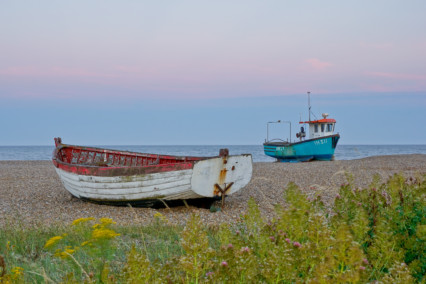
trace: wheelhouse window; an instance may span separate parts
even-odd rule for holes
[[[317,133],[318,131],[318,126],[316,123],[314,126],[314,132]]]
[[[321,132],[324,132],[325,126],[325,124],[321,124]]]
[[[327,132],[333,132],[333,124],[327,124]]]

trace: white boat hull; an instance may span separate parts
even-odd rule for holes
[[[73,195],[77,197],[100,202],[128,202],[148,200],[166,200],[191,199],[209,197],[217,197],[223,195],[229,195],[235,193],[249,183],[252,175],[252,159],[251,155],[237,155],[235,156],[220,157],[197,161],[192,169],[155,173],[140,175],[108,177],[99,176],[81,175],[65,171],[59,168],[55,168],[65,188]],[[227,190],[222,192],[223,188]]]

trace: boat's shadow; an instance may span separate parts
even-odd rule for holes
[[[216,201],[220,200],[220,198],[203,198],[180,200],[162,200],[158,199],[152,200],[127,201],[116,201],[112,202],[108,201],[99,201],[82,198],[79,198],[87,202],[88,202],[100,205],[104,205],[122,207],[152,208],[156,209],[167,208],[171,208],[185,206],[189,207],[190,206],[194,207],[207,209],[211,209],[213,205]]]

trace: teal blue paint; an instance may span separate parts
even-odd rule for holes
[[[331,160],[334,154],[335,148],[340,137],[339,134],[328,136],[302,141],[294,143],[276,142],[275,144],[274,142],[264,143],[264,150],[265,154],[269,156],[277,159],[282,162],[294,162],[314,160]]]

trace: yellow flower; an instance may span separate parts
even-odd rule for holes
[[[102,228],[96,228],[98,229],[94,229],[92,233],[92,238],[95,239],[109,239],[116,238],[114,237],[121,235],[110,229]]]
[[[11,277],[13,280],[17,280],[18,279],[23,275],[24,269],[21,267],[15,267],[11,270],[12,273]],[[9,283],[11,282],[7,282],[7,281],[6,279],[6,283]]]
[[[55,245],[56,243],[62,239],[63,239],[63,236],[57,236],[50,238],[45,244],[44,248],[48,248]]]
[[[82,246],[90,245],[91,244],[90,241],[83,241],[85,242],[81,243],[81,247]]]
[[[61,251],[59,248],[55,253],[55,256],[60,257],[64,259],[69,257],[69,255],[71,255],[79,248],[77,247],[73,248],[75,249],[71,249],[71,246],[67,246],[64,250],[65,251]]]
[[[93,217],[89,217],[87,218],[83,218],[77,219],[72,222],[72,226],[73,224],[74,226],[79,224],[87,222],[91,220],[95,220],[94,219]]]
[[[69,254],[73,254],[76,250],[77,249],[72,249],[68,248],[63,251]]]
[[[154,217],[162,221],[163,222],[167,223],[168,221],[168,219],[163,215],[159,212],[156,212],[154,215]]]
[[[108,218],[101,218],[100,221],[101,223],[100,224],[96,224],[91,227],[94,229],[101,229],[109,227],[109,225],[113,224],[117,224],[112,219]]]
[[[116,224],[116,222],[115,222],[110,218],[101,218],[100,220],[102,224],[103,225],[105,226],[111,224]]]
[[[10,271],[15,275],[22,275],[24,270],[22,267],[15,267]]]

